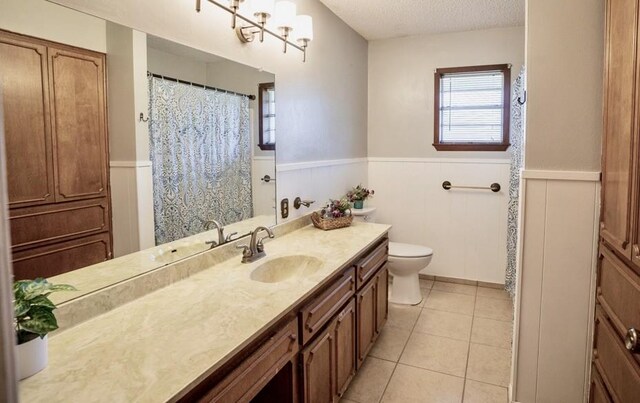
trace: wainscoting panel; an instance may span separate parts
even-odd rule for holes
[[[322,207],[331,199],[335,199],[342,196],[355,185],[362,183],[363,185],[367,183],[367,161],[364,157],[355,159],[307,162],[288,164],[278,164],[276,170],[277,174],[277,196],[276,204],[278,215],[278,223],[282,223]],[[302,207],[297,210],[293,207],[293,200],[298,196],[304,199],[316,200],[310,208]],[[288,198],[290,207],[289,217],[285,219],[281,218],[280,201],[284,198]]]
[[[272,179],[276,178],[274,157],[253,156],[252,179],[252,194],[254,210],[254,216],[263,215],[270,215],[274,216],[276,213],[275,205],[277,181],[266,182],[261,180],[265,175],[269,175]]]
[[[150,161],[111,161],[110,166],[110,180],[112,200],[112,213],[114,257],[119,257],[137,251],[155,246],[153,207],[152,169]]]
[[[390,235],[392,241],[422,244],[434,249],[433,261],[421,274],[432,275],[504,284],[506,264],[508,188],[509,184],[509,160],[455,159],[405,159],[369,158],[369,186],[375,190],[375,197],[366,203],[377,207],[377,221],[393,225]],[[488,190],[442,189],[443,181],[449,181],[454,185],[487,186],[497,181],[503,189],[497,194]]]
[[[563,175],[558,172],[524,172],[522,185],[524,206],[521,212],[522,233],[519,270],[520,274],[516,297],[515,342],[514,388],[515,400],[521,402],[586,402],[592,344],[592,336],[599,213],[600,185],[597,172],[568,172]]]

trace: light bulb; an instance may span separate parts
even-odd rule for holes
[[[295,20],[294,29],[293,28],[294,35],[298,41],[308,42],[313,40],[313,24],[312,17],[308,15],[298,15]]]
[[[296,9],[296,4],[290,1],[280,1],[275,4],[275,18],[276,26],[281,29],[292,30],[294,25],[297,10]]]
[[[254,16],[258,17],[262,15],[266,16],[268,18],[274,14],[274,0],[251,0],[251,11]]]

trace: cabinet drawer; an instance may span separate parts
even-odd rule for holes
[[[13,266],[15,279],[32,279],[38,277],[50,277],[111,259],[111,242],[109,233],[103,233],[73,240],[13,253]]]
[[[354,268],[350,268],[337,280],[327,289],[301,310],[300,314],[300,318],[302,326],[302,345],[306,344],[322,328],[355,293],[355,279]]]
[[[612,397],[615,402],[630,402],[635,401],[640,394],[640,368],[633,359],[622,343],[600,308],[598,306],[596,318],[594,363]]]
[[[244,360],[241,365],[229,374],[199,401],[204,402],[247,402],[254,398],[277,373],[283,367],[287,364],[298,351],[297,334],[297,320],[293,319],[273,336],[260,346],[260,348]]]
[[[623,340],[628,329],[632,327],[640,330],[640,304],[629,303],[629,301],[640,301],[640,278],[629,268],[611,251],[606,246],[601,246],[600,266],[598,276],[597,298],[603,309],[612,322],[620,340]],[[640,364],[640,357],[636,356],[635,358]]]
[[[592,367],[592,376],[590,392],[589,402],[594,403],[611,403],[611,399],[609,397],[605,387],[596,367]]]
[[[369,254],[360,260],[357,265],[357,288],[359,289],[376,273],[377,269],[387,261],[388,255],[388,240],[385,240]]]
[[[56,242],[66,239],[75,238],[105,231],[109,229],[109,215],[107,198],[99,198],[86,201],[26,208],[12,210],[10,219],[12,243],[14,250],[19,250],[37,244],[42,244]]]

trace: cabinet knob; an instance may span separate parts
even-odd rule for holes
[[[638,332],[635,328],[629,328],[625,337],[625,347],[631,352],[636,353],[640,353],[640,342]]]

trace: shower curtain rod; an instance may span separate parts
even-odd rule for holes
[[[184,84],[197,86],[202,88],[226,93],[246,97],[252,100],[256,100],[256,95],[250,95],[227,90],[196,83],[178,79],[149,72],[146,74],[153,77],[171,81]]]

